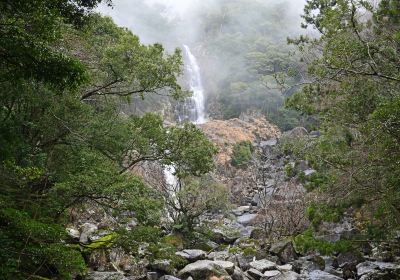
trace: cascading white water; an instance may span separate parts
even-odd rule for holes
[[[191,122],[195,124],[202,124],[206,122],[204,89],[203,88],[200,69],[196,57],[192,53],[190,49],[187,45],[184,45],[185,53],[188,63],[186,66],[186,70],[188,75],[189,81],[189,85],[190,89],[193,93],[193,95],[185,100],[180,109],[178,109],[178,117],[180,122],[185,120]],[[175,169],[173,166],[168,166],[164,169],[164,173],[166,184],[174,189],[174,186],[178,184],[176,176],[174,175]],[[173,192],[170,196],[174,197]]]
[[[192,53],[190,49],[187,45],[183,45],[188,62],[186,66],[186,70],[189,77],[189,85],[190,89],[193,93],[193,95],[185,100],[183,105],[178,115],[180,121],[184,120],[188,120],[196,124],[202,124],[206,122],[205,111],[205,99],[200,70],[196,57]]]

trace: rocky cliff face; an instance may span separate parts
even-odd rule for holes
[[[270,123],[262,116],[244,116],[228,120],[212,120],[200,126],[204,132],[218,147],[220,151],[216,159],[217,165],[229,165],[230,163],[232,153],[232,149],[235,144],[245,141],[253,142],[267,140],[273,138],[279,137],[281,133],[278,127]]]

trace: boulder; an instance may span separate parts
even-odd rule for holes
[[[344,264],[352,264],[356,265],[362,262],[364,259],[361,254],[357,251],[349,251],[351,252],[341,253],[338,255],[337,260],[339,267],[343,267]]]
[[[213,229],[212,232],[212,240],[218,243],[223,244],[232,244],[241,236],[240,232],[237,228],[230,225],[226,225],[226,226]]]
[[[232,279],[233,280],[246,280],[248,279],[245,274],[240,268],[236,267],[235,266],[233,274],[231,275]]]
[[[277,242],[272,245],[269,251],[274,254],[278,256],[281,262],[285,264],[286,263],[296,260],[298,256],[294,248],[292,241],[290,241],[286,240],[286,241]]]
[[[176,252],[175,254],[178,256],[182,257],[189,261],[195,261],[203,259],[205,259],[206,255],[206,252],[202,250],[192,249],[187,249],[185,250]]]
[[[238,217],[237,219],[239,223],[245,226],[250,225],[252,225],[255,221],[258,215],[256,214],[245,214],[243,215]]]
[[[343,278],[336,276],[324,271],[319,270],[315,270],[311,272],[310,272],[308,278],[310,280],[343,280]]]
[[[146,280],[158,280],[159,278],[158,273],[156,272],[148,272],[146,275]]]
[[[287,271],[291,271],[293,268],[294,267],[290,264],[284,264],[286,265],[277,266],[277,269],[280,271],[284,271],[282,272]]]
[[[248,256],[243,254],[240,254],[236,256],[236,261],[238,265],[241,269],[245,271],[249,269],[250,267],[250,263],[252,260],[252,256]]]
[[[165,275],[161,277],[160,280],[182,280],[178,278],[170,275]]]
[[[269,279],[276,276],[280,275],[282,273],[278,270],[269,270],[271,271],[266,271],[265,270],[264,275],[262,279],[264,280]]]
[[[251,278],[257,280],[261,279],[261,278],[265,275],[258,270],[253,268],[251,268],[245,273]]]
[[[178,276],[182,278],[193,277],[194,280],[204,280],[210,277],[214,276],[219,277],[224,280],[230,280],[232,279],[224,268],[213,261],[207,260],[200,260],[185,266],[180,272],[179,270]]]
[[[263,273],[268,270],[275,270],[277,266],[276,264],[268,260],[264,259],[262,260],[257,260],[249,263],[250,267],[255,269]]]
[[[241,206],[237,208],[233,210],[232,209],[232,213],[237,216],[240,216],[244,214],[245,213],[250,211],[250,206]]]
[[[301,279],[299,274],[296,273],[291,271],[287,271],[289,272],[284,272],[281,274],[277,276],[270,278],[270,280],[299,280]]]
[[[154,260],[150,265],[150,266],[152,270],[161,272],[166,273],[172,273],[174,269],[173,268],[171,264],[170,260]]]
[[[360,276],[370,273],[378,269],[379,267],[378,265],[373,262],[369,261],[364,262],[360,263],[356,266],[357,271],[357,275]]]
[[[224,261],[230,258],[231,255],[226,251],[215,251],[217,252],[212,252],[207,255],[207,259],[212,260],[217,260]]]
[[[217,260],[213,262],[216,263],[216,264],[221,266],[222,268],[228,272],[228,274],[232,275],[234,271],[235,265],[234,263],[227,261],[221,261]]]
[[[76,240],[79,240],[80,238],[80,234],[79,230],[78,230],[74,228],[66,228],[68,235],[72,238]]]
[[[98,230],[98,228],[95,224],[89,223],[84,223],[81,227],[81,235],[80,233],[79,241],[82,243],[87,243],[90,241],[90,237]]]
[[[90,280],[127,280],[127,279],[122,273],[118,272],[96,272],[98,271],[89,273],[87,279]]]

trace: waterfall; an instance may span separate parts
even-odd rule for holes
[[[196,124],[202,124],[206,122],[205,111],[205,105],[204,88],[203,88],[200,70],[196,57],[192,53],[190,49],[187,45],[183,45],[185,51],[185,55],[187,59],[186,70],[188,77],[189,86],[191,91],[192,91],[193,95],[185,100],[178,110],[178,118],[180,122],[185,121],[189,121]]]
[[[178,122],[189,121],[195,124],[202,124],[206,122],[205,111],[205,102],[204,91],[201,78],[200,68],[197,61],[196,57],[192,53],[190,49],[187,45],[183,45],[188,64],[187,62],[186,67],[186,72],[188,76],[189,87],[193,94],[192,96],[188,98],[178,107],[177,112]],[[168,166],[164,168],[164,173],[166,184],[171,187],[171,191],[178,184],[178,180],[174,174],[175,170],[174,166]],[[169,194],[174,197],[173,191]]]

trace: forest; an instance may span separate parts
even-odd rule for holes
[[[110,0],[0,0],[0,248],[0,279],[194,280],[385,279],[400,279],[400,2],[396,0],[307,0],[303,1],[221,0],[216,1]]]

